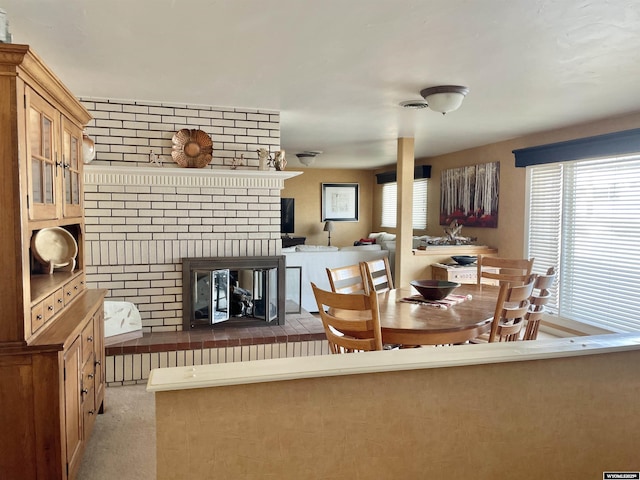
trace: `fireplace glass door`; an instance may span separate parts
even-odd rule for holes
[[[280,325],[284,324],[286,287],[284,255],[275,257],[235,257],[187,258],[183,259],[183,326],[185,330],[190,328],[212,326],[229,321],[228,325],[258,325],[269,324]]]
[[[193,270],[193,284],[194,288],[193,295],[193,309],[194,317],[192,321],[194,325],[210,325],[230,319],[229,318],[229,294],[230,288],[229,284],[230,272],[227,268],[220,270],[205,271]]]
[[[254,309],[254,317],[262,319],[268,322],[278,319],[278,281],[277,268],[269,268],[267,269],[257,269],[253,270],[253,287]]]

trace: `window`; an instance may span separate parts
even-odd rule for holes
[[[427,225],[427,178],[413,180],[413,210],[412,229],[426,229]],[[385,183],[382,188],[382,208],[381,227],[397,228],[397,181],[390,183]]]
[[[527,167],[528,197],[528,215],[527,252],[529,257],[535,257],[535,273],[542,273],[550,266],[555,266],[558,273],[558,279],[550,306],[550,312],[559,316],[616,332],[640,330],[640,257],[638,250],[640,235],[640,190],[637,186],[640,181],[640,155],[629,156],[548,164]]]

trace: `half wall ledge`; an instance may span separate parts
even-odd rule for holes
[[[630,333],[516,342],[453,346],[437,348],[406,349],[370,352],[350,355],[331,355],[305,358],[260,360],[241,364],[203,365],[195,367],[160,368],[152,370],[147,387],[147,391],[165,391],[300,379],[391,372],[411,370],[469,366],[571,357],[640,350],[640,333]]]

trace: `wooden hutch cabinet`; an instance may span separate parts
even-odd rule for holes
[[[36,54],[26,45],[0,44],[0,270],[2,277],[0,292],[0,444],[0,476],[4,479],[72,479],[76,476],[82,454],[97,414],[103,412],[105,388],[103,304],[106,291],[85,288],[84,221],[82,202],[82,130],[91,118],[87,111]],[[76,260],[50,268],[34,253],[33,238],[44,229],[64,229],[66,238],[71,236],[77,245]]]

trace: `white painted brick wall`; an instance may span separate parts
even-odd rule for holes
[[[143,166],[149,163],[151,151],[160,156],[164,166],[176,166],[171,157],[173,135],[181,128],[201,129],[213,138],[213,159],[208,167],[231,166],[234,158],[244,157],[246,166],[258,167],[257,148],[266,148],[273,153],[280,149],[280,115],[276,111],[175,104],[166,104],[85,97],[80,100],[94,117],[87,127],[87,132],[96,142],[96,153],[95,164],[119,166]]]

